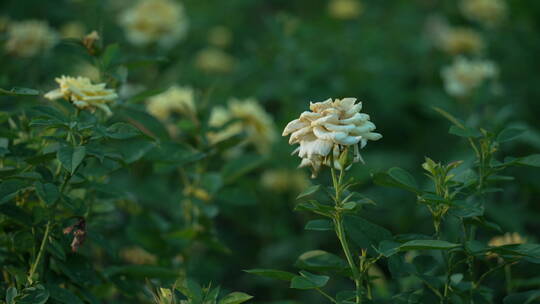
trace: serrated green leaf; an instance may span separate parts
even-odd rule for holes
[[[8,180],[1,183],[0,184],[0,204],[6,203],[7,202],[16,196],[19,191],[25,187],[24,183],[18,180]]]
[[[304,253],[300,255],[295,264],[295,267],[302,269],[312,270],[317,271],[327,271],[331,270],[336,271],[343,271],[348,269],[348,265],[346,261],[339,257],[331,253],[321,250],[313,250]]]
[[[536,303],[540,298],[540,289],[536,290],[532,290],[524,292],[517,293],[506,296],[503,301],[504,304],[525,304]]]
[[[323,219],[318,219],[316,220],[312,220],[307,223],[305,227],[306,230],[321,231],[331,231],[334,229],[333,224],[331,220]]]
[[[218,303],[221,304],[238,304],[243,303],[253,298],[253,296],[240,292],[234,292],[227,295],[221,299]]]
[[[120,122],[112,125],[108,127],[106,131],[107,131],[106,135],[110,138],[117,139],[126,139],[135,137],[141,135],[141,132],[137,128],[132,125],[127,123]]]
[[[406,171],[398,167],[390,168],[387,172],[380,172],[375,174],[373,178],[375,183],[382,186],[392,187],[399,188],[416,193],[416,194],[420,194],[422,191],[418,189],[417,183],[412,175]]]
[[[265,158],[258,155],[252,154],[245,154],[240,157],[230,160],[223,166],[222,171],[222,175],[224,178],[225,183],[230,183],[234,181],[240,177],[248,173],[262,165],[265,161]]]
[[[453,243],[445,241],[439,240],[412,240],[401,245],[399,248],[400,251],[417,250],[430,250],[428,249],[437,250],[448,250],[456,248],[460,246],[460,244]]]
[[[118,56],[119,54],[119,45],[116,43],[107,46],[103,53],[101,57],[101,61],[104,69],[107,70],[114,62]]]
[[[321,186],[319,185],[315,185],[308,187],[308,188],[300,193],[296,198],[297,200],[310,196],[320,190]]]
[[[452,134],[460,137],[471,138],[476,138],[481,136],[482,135],[479,131],[472,129],[464,127],[462,128],[455,126],[451,126],[449,130],[449,134]]]
[[[86,150],[84,146],[78,146],[74,147],[70,146],[64,146],[59,149],[57,153],[57,157],[60,162],[67,171],[73,174],[77,168],[82,162],[86,154]]]
[[[375,254],[373,247],[377,248],[382,241],[392,239],[392,234],[386,229],[380,226],[370,222],[358,216],[349,215],[344,218],[344,226],[347,237],[359,248],[366,248],[370,253]]]
[[[501,143],[507,142],[513,140],[522,135],[527,130],[523,128],[511,127],[509,127],[504,129],[498,134],[497,139],[498,142]]]
[[[58,199],[59,199],[60,195],[58,188],[54,184],[50,183],[46,183],[44,184],[40,182],[36,182],[34,185],[35,187],[36,193],[38,196],[45,204],[50,205],[54,204]]]
[[[9,287],[6,292],[6,294],[5,298],[6,304],[15,304],[15,297],[16,297],[18,293],[16,288],[14,287]]]
[[[49,298],[49,292],[41,285],[36,285],[36,286],[25,288],[16,298],[16,304],[42,304],[46,303]]]
[[[82,300],[81,300],[71,291],[67,289],[52,285],[48,285],[47,288],[49,290],[51,298],[61,303],[68,304],[84,304]]]
[[[0,88],[0,96],[4,95],[11,96],[36,96],[41,94],[42,93],[38,90],[27,88],[15,87],[10,90],[8,90]]]
[[[533,154],[519,159],[518,158],[517,163],[523,165],[536,167],[540,167],[540,154]]]
[[[291,281],[290,288],[297,289],[308,289],[321,288],[325,286],[329,279],[328,276],[312,274],[312,273],[305,271],[300,271],[300,276],[295,276]]]

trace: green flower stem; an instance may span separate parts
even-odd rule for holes
[[[336,175],[335,170],[332,166],[331,171],[333,185],[335,192],[335,196],[336,210],[337,210],[333,219],[336,234],[339,240],[348,263],[352,273],[355,284],[356,290],[356,303],[360,304],[362,301],[360,294],[362,284],[362,280],[361,276],[352,256],[350,248],[348,243],[343,225],[343,218],[341,212],[339,208],[341,205],[341,200],[340,200],[342,189],[342,185],[344,174],[343,170],[340,170],[339,179]]]
[[[319,288],[316,288],[316,290],[333,303],[338,304],[336,300],[325,292]]]
[[[507,294],[510,294],[512,290],[512,279],[511,268],[511,264],[510,266],[509,264],[504,266],[505,279],[506,285],[506,290]]]
[[[55,216],[57,203],[52,206],[52,214],[51,218],[47,222],[44,235],[39,249],[38,254],[34,262],[31,266],[27,279],[28,283],[31,284],[33,283],[33,277],[41,260],[45,250],[49,237],[50,232],[51,230],[52,222]],[[60,188],[60,194],[63,194],[64,191],[73,174],[67,173],[65,178]],[[79,168],[76,168],[75,170],[75,171]]]
[[[46,225],[44,236],[42,240],[38,254],[35,260],[30,269],[27,280],[28,280],[29,285],[33,283],[33,277],[38,266],[43,255],[46,244],[49,237],[51,225],[51,220],[49,220]]]

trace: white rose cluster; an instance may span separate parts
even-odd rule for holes
[[[303,112],[298,119],[291,121],[284,129],[283,136],[290,135],[289,144],[299,144],[298,148],[294,150],[293,154],[297,153],[302,160],[300,167],[312,166],[312,178],[316,176],[322,164],[330,165],[337,169],[344,170],[338,159],[343,151],[353,145],[354,153],[353,163],[362,160],[358,148],[364,148],[369,140],[377,140],[383,138],[381,134],[373,132],[376,128],[375,124],[371,122],[369,114],[361,113],[362,103],[356,103],[356,98],[328,99],[322,102],[310,103],[310,111]],[[331,165],[331,158],[335,161]],[[334,156],[330,158],[330,153]]]

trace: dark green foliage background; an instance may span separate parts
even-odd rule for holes
[[[363,0],[364,12],[358,19],[346,21],[331,18],[327,13],[327,0],[237,0],[217,1],[183,0],[190,25],[187,37],[170,50],[134,47],[128,43],[116,19],[118,13],[108,1],[1,1],[0,13],[13,20],[46,19],[55,29],[70,21],[82,21],[89,29],[98,29],[106,46],[118,42],[120,55],[115,60],[151,59],[145,64],[129,67],[128,82],[144,84],[148,89],[165,89],[172,84],[190,85],[196,89],[202,118],[207,118],[211,107],[225,104],[229,97],[256,97],[274,119],[279,133],[285,124],[306,109],[309,101],[318,101],[331,97],[358,97],[384,137],[379,141],[370,143],[362,153],[367,164],[354,166],[350,174],[362,182],[354,189],[374,200],[378,205],[363,210],[362,217],[396,234],[409,233],[433,234],[430,214],[416,203],[413,195],[398,189],[383,188],[372,183],[371,174],[397,166],[408,170],[427,188],[428,182],[420,167],[426,156],[445,163],[460,160],[470,165],[473,155],[465,140],[447,133],[450,123],[433,110],[435,105],[466,121],[468,125],[497,132],[510,125],[528,129],[520,138],[500,146],[499,156],[523,156],[539,152],[540,144],[540,73],[536,62],[540,49],[540,1],[508,1],[508,18],[498,28],[488,29],[472,24],[483,33],[487,46],[484,56],[499,64],[502,94],[494,95],[484,86],[466,103],[459,103],[444,91],[439,69],[452,62],[452,57],[434,48],[425,34],[426,19],[433,14],[444,15],[454,25],[471,25],[460,14],[454,1],[418,0]],[[96,200],[96,216],[88,221],[89,238],[80,253],[69,255],[69,262],[102,272],[112,271],[125,263],[118,256],[119,249],[126,246],[140,246],[159,257],[157,264],[167,269],[184,268],[190,277],[202,283],[213,282],[226,290],[240,290],[255,296],[255,303],[319,303],[319,295],[288,288],[287,284],[255,277],[241,270],[255,268],[270,268],[296,271],[292,266],[301,253],[317,248],[338,253],[340,245],[330,232],[304,231],[304,225],[312,216],[294,211],[296,193],[274,193],[260,186],[260,177],[265,170],[297,167],[299,159],[288,155],[293,150],[282,137],[274,146],[271,154],[250,171],[228,184],[223,173],[223,160],[218,154],[205,159],[207,170],[225,183],[212,199],[204,233],[193,238],[180,233],[184,227],[182,212],[183,184],[175,169],[182,164],[176,159],[163,159],[177,149],[188,151],[184,144],[194,145],[189,133],[183,143],[173,142],[164,131],[158,136],[165,152],[153,150],[129,166],[121,167],[113,172]],[[486,206],[486,217],[506,231],[518,232],[534,243],[540,238],[540,179],[537,169],[514,168],[507,172],[517,178],[501,185],[505,191],[491,195]],[[46,92],[54,87],[54,78],[62,74],[71,74],[75,63],[91,60],[84,48],[63,41],[50,52],[31,59],[14,58],[4,52],[0,56],[0,88],[27,87]],[[233,43],[225,50],[237,60],[232,72],[224,75],[207,74],[196,69],[194,62],[197,52],[207,46],[207,32],[215,25],[224,25],[233,31]],[[131,297],[147,284],[143,276],[122,277],[121,291],[91,275],[85,283],[96,280],[92,291],[110,303],[134,303]],[[38,104],[49,104],[43,97],[21,97],[1,96],[0,111],[18,113]],[[513,268],[515,277],[533,279],[516,290],[539,288],[539,264],[524,264]],[[489,283],[499,302],[504,293],[503,276],[494,276]],[[395,291],[399,286],[385,263],[380,263],[388,290]],[[112,121],[139,120],[124,107],[116,111]],[[478,238],[485,241],[501,233],[480,228]],[[175,279],[159,274],[153,285],[169,286]],[[329,283],[330,290],[342,290],[347,281],[334,280]],[[179,266],[172,261],[181,251],[185,259]],[[325,185],[329,179],[326,172],[316,179]],[[5,248],[0,248],[0,266],[6,258]],[[184,168],[195,173],[194,161]],[[135,143],[126,149],[139,149],[141,145]],[[132,105],[136,109],[143,109],[142,103]],[[206,190],[216,185],[211,179]],[[446,233],[453,234],[451,222]],[[275,302],[286,299],[296,299],[290,302]],[[0,291],[5,289],[0,278]]]

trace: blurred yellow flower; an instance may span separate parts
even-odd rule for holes
[[[229,46],[232,40],[232,34],[231,30],[224,26],[216,26],[209,31],[208,38],[209,43],[215,46],[220,47],[225,47]]]
[[[60,34],[62,38],[67,39],[71,38],[72,39],[80,39],[84,36],[86,32],[86,29],[85,25],[80,22],[76,21],[72,21],[65,24],[60,28]]]
[[[516,232],[512,233],[505,233],[504,235],[498,236],[493,237],[488,243],[489,246],[494,247],[502,246],[506,245],[521,244],[526,243],[526,241],[521,235]]]
[[[55,79],[60,87],[45,94],[44,97],[51,100],[55,100],[60,98],[64,98],[74,104],[77,108],[86,109],[93,111],[97,108],[104,111],[107,115],[111,115],[112,113],[107,105],[118,97],[114,90],[105,88],[106,83],[94,84],[91,83],[90,79],[83,77],[76,77],[62,76]]]
[[[233,69],[235,61],[233,57],[220,49],[211,47],[199,51],[195,59],[195,64],[197,68],[205,72],[212,73],[228,73]]]
[[[22,57],[31,57],[36,55],[53,47],[58,42],[58,35],[45,21],[31,20],[26,21],[9,23],[8,30],[8,40],[5,46],[7,52]]]
[[[9,17],[4,16],[0,16],[0,32],[3,32],[7,30],[9,23],[10,25],[10,21]]]
[[[498,236],[493,237],[488,243],[488,246],[493,247],[497,247],[501,246],[510,245],[522,244],[526,243],[526,239],[516,232],[512,233],[505,233],[504,235]],[[488,257],[497,257],[498,255],[499,254],[493,253],[488,253]]]
[[[130,247],[121,249],[119,254],[122,259],[132,264],[140,265],[151,264],[155,264],[157,260],[156,256],[139,247]]]
[[[222,128],[218,131],[209,132],[208,138],[212,144],[217,143],[240,133],[245,132],[247,136],[246,142],[254,145],[260,154],[270,153],[271,145],[276,139],[277,135],[272,117],[264,110],[254,98],[249,98],[244,100],[232,99],[228,102],[228,107],[226,108],[219,106],[212,109],[209,121],[209,127]]]
[[[455,27],[453,28],[448,28],[442,31],[439,40],[439,47],[446,52],[452,55],[456,55],[464,53],[479,53],[484,47],[484,43],[482,37],[478,32],[466,27]]]
[[[188,24],[187,17],[185,16],[184,7],[179,2],[170,0],[139,0],[136,5],[126,10],[120,17],[120,23],[125,29],[129,41],[135,45],[140,46],[156,43],[163,47],[170,47],[184,37],[187,32]]]
[[[362,4],[357,0],[330,0],[328,7],[328,11],[331,16],[338,19],[353,19],[358,17],[362,13],[363,9]]]
[[[302,160],[300,167],[311,166],[313,171],[312,177],[316,176],[322,164],[330,164],[328,156],[332,153],[334,159],[333,168],[343,169],[337,158],[346,147],[353,146],[354,150],[354,163],[361,160],[358,144],[362,149],[366,145],[368,140],[377,140],[383,138],[381,134],[373,132],[377,126],[371,122],[368,114],[361,113],[362,103],[356,103],[356,98],[334,99],[330,98],[322,102],[310,103],[310,111],[303,112],[298,119],[292,121],[285,127],[282,136],[290,135],[289,144],[299,144],[299,147],[292,153],[297,153]]]
[[[173,85],[164,92],[149,98],[147,105],[147,111],[160,120],[167,120],[173,112],[175,112],[193,118],[196,114],[196,109],[194,101],[194,92],[192,88],[188,87],[182,87],[177,85]]]
[[[79,75],[83,77],[89,78],[92,82],[99,82],[101,79],[101,77],[99,69],[95,66],[89,63],[85,62],[84,62],[74,66],[73,74]]]
[[[456,58],[451,66],[447,66],[443,68],[441,73],[447,93],[456,97],[465,97],[471,94],[473,90],[480,86],[486,79],[495,78],[498,74],[498,70],[496,66],[493,62],[486,60],[469,60],[464,57],[460,56]]]
[[[295,192],[299,192],[307,188],[310,184],[309,180],[306,175],[302,172],[297,170],[277,169],[273,169],[264,172],[261,178],[261,183],[264,188],[277,192],[285,192],[290,191]]]
[[[494,26],[501,22],[505,18],[507,10],[507,6],[504,0],[462,0],[460,6],[461,10],[465,17],[471,20],[479,22],[487,26]]]

